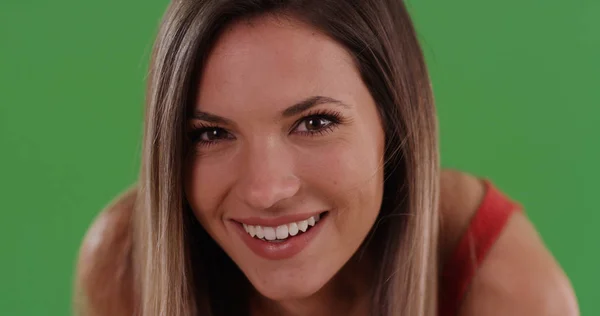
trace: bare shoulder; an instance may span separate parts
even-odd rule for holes
[[[131,257],[132,246],[131,231],[131,219],[136,197],[136,187],[126,191],[115,199],[111,204],[98,215],[88,230],[81,246],[77,263],[75,287],[75,309],[80,313],[87,316],[122,315],[133,315],[133,275]]]
[[[470,289],[465,298],[460,315],[465,316],[478,315],[553,316],[574,316],[579,315],[579,309],[573,289],[568,279],[561,268],[547,248],[531,223],[523,213],[515,213],[509,220],[504,230],[488,254],[475,276]]]
[[[477,211],[485,195],[486,191],[485,185],[483,181],[475,176],[464,172],[449,169],[445,169],[441,172],[440,185],[440,255],[443,262],[454,249],[467,228],[472,218]]]
[[[544,244],[536,229],[523,213],[514,213],[508,221],[500,236],[492,247],[476,273],[461,308],[460,316],[490,315],[522,315],[535,316],[539,315],[550,316],[554,315],[571,316],[579,315],[577,303],[571,284],[560,266]],[[467,229],[486,193],[486,186],[482,180],[470,174],[453,170],[444,170],[441,175],[440,192],[440,254],[442,261],[452,252]]]

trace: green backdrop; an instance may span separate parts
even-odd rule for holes
[[[0,315],[68,315],[75,258],[81,238],[97,212],[117,194],[134,181],[138,172],[145,74],[150,47],[167,0],[43,1],[0,0]],[[443,165],[463,169],[491,179],[503,190],[525,205],[529,215],[573,282],[583,315],[599,315],[600,251],[599,210],[597,206],[600,169],[600,0],[516,0],[494,1],[468,0],[409,0],[430,68],[440,117]]]

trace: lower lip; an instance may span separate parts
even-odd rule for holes
[[[306,232],[290,237],[283,241],[275,242],[271,242],[252,237],[248,234],[240,223],[234,222],[238,232],[245,243],[255,254],[265,259],[272,260],[282,260],[291,258],[299,253],[308,246],[308,245],[320,231],[327,220],[329,216],[325,216]]]

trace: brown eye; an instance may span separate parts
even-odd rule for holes
[[[297,128],[297,132],[312,132],[319,131],[330,126],[333,122],[323,117],[313,116],[314,117],[309,117],[305,119],[299,124]]]
[[[211,144],[225,140],[233,139],[234,137],[226,130],[222,128],[216,127],[202,127],[196,129],[190,133],[190,137],[193,142],[201,144]]]
[[[199,140],[209,142],[216,141],[229,138],[228,132],[220,128],[206,128],[200,135]]]

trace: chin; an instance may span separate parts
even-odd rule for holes
[[[253,286],[262,296],[275,301],[297,300],[306,298],[311,296],[318,292],[327,282],[329,278],[322,277],[314,275],[305,275],[289,273],[286,277],[270,277],[266,279],[261,278],[258,280],[249,279]]]

